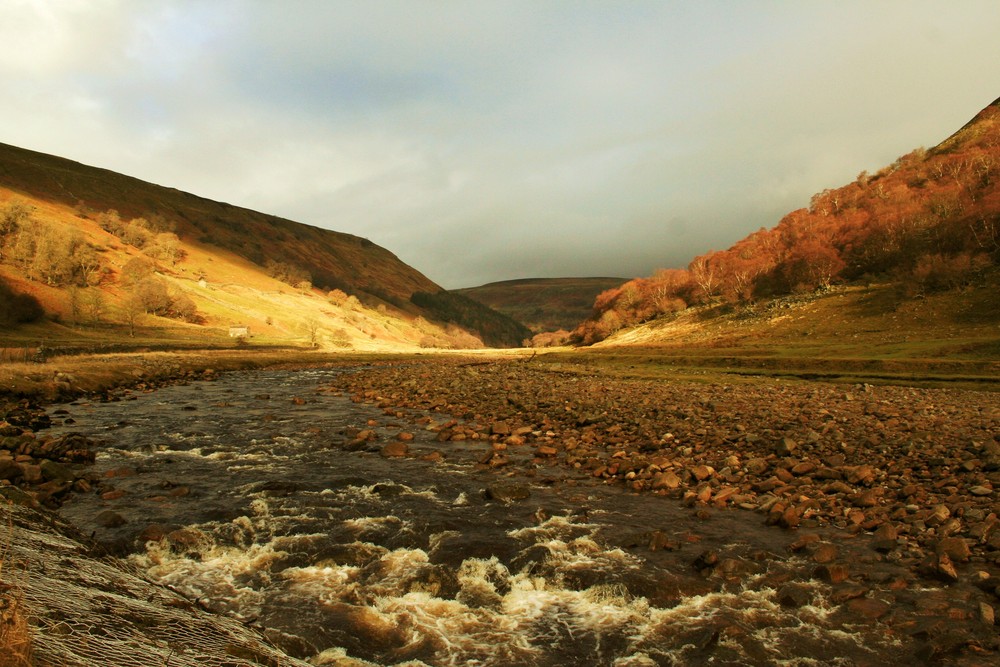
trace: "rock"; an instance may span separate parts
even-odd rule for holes
[[[991,626],[995,625],[995,609],[989,604],[981,601],[978,606],[979,618],[985,624]]]
[[[816,546],[811,557],[814,562],[820,564],[829,563],[833,561],[837,558],[839,551],[836,545],[829,543],[821,543]]]
[[[845,581],[849,578],[849,570],[845,565],[841,564],[830,563],[819,565],[813,572],[813,577],[830,584],[838,584]]]
[[[955,582],[959,580],[959,575],[953,563],[948,555],[943,553],[938,555],[931,555],[921,563],[920,569],[923,574],[950,583]]]
[[[23,482],[30,485],[39,484],[43,481],[41,466],[36,464],[22,463],[20,465]]]
[[[808,462],[800,462],[791,468],[791,473],[796,476],[803,476],[812,473],[817,467],[814,463]]]
[[[878,503],[879,495],[876,489],[868,489],[852,497],[852,503],[858,507],[875,507]]]
[[[872,548],[878,551],[884,552],[888,552],[894,549],[898,546],[898,530],[892,524],[886,523],[880,526],[875,532],[872,544]]]
[[[752,458],[746,462],[746,467],[747,471],[754,475],[760,475],[767,471],[769,467],[768,462],[762,458]]]
[[[970,488],[969,493],[975,496],[983,497],[984,496],[988,496],[993,493],[993,489],[989,487],[981,485],[977,485]]]
[[[779,588],[776,595],[776,599],[781,606],[791,608],[799,608],[808,605],[812,602],[812,595],[808,585],[797,583],[788,583]]]
[[[796,442],[790,438],[786,437],[776,444],[774,449],[775,453],[782,457],[789,456],[797,450],[798,446]]]
[[[21,466],[14,462],[13,459],[7,458],[0,458],[0,480],[5,480],[14,481],[20,477],[22,473]]]
[[[703,481],[713,476],[714,470],[712,467],[703,465],[694,466],[690,471],[697,481]]]
[[[486,499],[504,502],[512,502],[529,498],[531,495],[530,487],[525,483],[514,481],[500,481],[488,486],[485,491]]]
[[[678,543],[672,539],[664,532],[658,530],[651,532],[647,547],[649,551],[656,551],[661,550],[674,551],[678,549],[679,547]]]
[[[959,537],[947,537],[938,541],[935,550],[938,555],[945,555],[953,562],[967,562],[971,556],[971,550],[966,540]]]
[[[396,439],[401,442],[412,442],[414,439],[414,434],[409,432],[404,431],[397,434]]]
[[[863,597],[849,600],[846,604],[847,608],[853,613],[868,619],[876,620],[886,615],[891,608],[891,605],[885,601],[873,598]]]
[[[510,425],[505,421],[496,421],[491,427],[490,431],[492,435],[506,436],[511,435],[512,431]]]
[[[405,457],[409,452],[409,447],[407,442],[397,441],[390,442],[383,446],[380,451],[381,455],[386,458],[394,458]]]
[[[860,465],[845,470],[846,474],[846,478],[849,483],[854,484],[870,485],[875,480],[876,474],[875,468],[869,465]]]
[[[543,457],[553,457],[557,455],[558,451],[556,448],[548,445],[540,445],[536,450],[536,456]]]
[[[802,513],[798,507],[790,506],[783,511],[778,521],[778,525],[784,528],[790,529],[795,528],[801,523]]]
[[[123,516],[116,512],[109,510],[104,510],[95,517],[95,523],[100,526],[106,528],[113,528],[121,526],[127,523],[127,521]]]
[[[680,477],[671,471],[659,473],[653,477],[651,488],[655,490],[660,489],[666,489],[670,490],[677,489],[681,483]]]
[[[942,504],[939,504],[932,508],[924,520],[928,526],[937,526],[943,523],[949,519],[951,515],[951,512],[948,507]]]
[[[40,462],[40,470],[43,477],[46,481],[69,482],[73,482],[76,477],[75,473],[66,466],[57,462],[45,459]]]

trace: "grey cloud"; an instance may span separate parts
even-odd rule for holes
[[[999,19],[992,2],[966,2],[946,8],[931,2],[829,3],[496,2],[451,3],[228,0],[224,2],[108,0],[97,2],[0,5],[0,39],[26,50],[1,53],[0,141],[50,152],[211,197],[373,239],[448,288],[529,275],[641,275],[663,266],[684,266],[695,254],[728,245],[807,202],[813,192],[847,182],[863,169],[875,169],[917,146],[940,141],[999,94],[985,88],[984,65],[1000,60]]]

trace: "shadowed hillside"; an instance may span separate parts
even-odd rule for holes
[[[460,289],[454,291],[476,300],[522,323],[535,334],[560,330],[570,330],[589,315],[596,296],[603,291],[614,288],[627,281],[622,278],[593,277],[589,278],[550,278],[524,279],[496,282],[476,287]]]

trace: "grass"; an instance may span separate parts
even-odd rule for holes
[[[663,318],[620,333],[593,348],[559,352],[541,357],[542,363],[565,366],[588,367],[619,375],[666,378],[681,375],[701,377],[711,374],[732,379],[774,377],[931,386],[960,386],[1000,391],[1000,297],[987,286],[927,296],[919,299],[901,299],[892,286],[841,288],[828,293],[803,295],[759,306],[756,311],[726,311],[722,308],[687,311],[672,319]]]
[[[8,518],[6,541],[0,545],[0,667],[29,667],[33,664],[32,655],[32,634],[25,608],[23,586],[11,576],[12,568],[11,557],[13,533],[12,521]]]

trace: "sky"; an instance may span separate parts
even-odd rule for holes
[[[0,13],[0,141],[97,166],[195,194],[370,239],[448,289],[526,277],[650,275],[657,268],[684,267],[697,254],[726,247],[809,202],[812,193],[851,182],[863,170],[874,171],[915,148],[941,142],[1000,95],[1000,12],[995,1],[847,0],[780,1],[476,0],[1,0]]]

